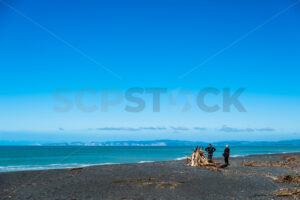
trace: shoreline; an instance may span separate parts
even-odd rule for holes
[[[55,163],[43,166],[39,165],[32,167],[33,168],[42,168],[40,169],[32,169],[18,170],[12,171],[14,170],[8,171],[4,171],[0,172],[0,174],[3,173],[25,172],[39,171],[56,170],[60,170],[78,168],[83,168],[97,166],[101,166],[120,165],[136,164],[153,163],[166,162],[175,161],[179,161],[186,160],[186,158],[184,157],[180,157],[172,160],[154,161],[142,161],[126,163],[105,163],[93,164],[89,164],[81,163],[83,164],[77,163],[67,163],[63,164]],[[264,153],[240,155],[233,155],[229,157],[231,158],[239,158],[251,156],[261,156],[276,155],[280,155],[291,154],[300,153],[300,151],[298,152],[292,152],[272,153]],[[66,165],[71,165],[73,164],[74,166],[66,167],[50,168],[46,166]],[[29,165],[15,165],[16,168],[21,166],[22,167],[31,166]],[[219,156],[213,158],[222,160],[224,158]],[[4,168],[9,166],[0,166],[0,167]]]
[[[241,157],[234,157],[229,160],[230,164],[227,168],[216,170],[206,168],[185,166],[186,160],[179,160],[144,163],[121,164],[105,165],[98,165],[79,168],[28,171],[8,172],[0,173],[0,199],[111,199],[210,199],[216,200],[227,199],[282,199],[274,195],[279,190],[285,188],[295,188],[294,184],[278,183],[275,180],[287,174],[296,175],[300,173],[300,152],[294,153],[249,155]],[[293,169],[285,166],[270,166],[252,167],[243,165],[245,161],[250,162],[282,163],[286,162],[287,157],[298,161],[294,163]],[[223,158],[217,157],[213,161],[223,163]]]

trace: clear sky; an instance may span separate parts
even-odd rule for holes
[[[216,141],[217,140],[267,140],[300,139],[300,87],[300,1],[292,0],[203,0],[197,1],[169,0],[117,1],[87,0],[81,1],[59,0],[30,0],[26,1],[6,0],[0,3],[0,140],[34,140],[38,141],[87,140],[87,135],[93,140],[129,140],[171,139]],[[146,100],[146,109],[137,113],[125,112],[124,107],[128,102],[123,99],[121,104],[113,107],[107,112],[103,112],[99,109],[93,112],[84,112],[76,107],[75,98],[79,91],[86,88],[92,88],[100,91],[104,88],[112,88],[124,91],[131,87],[150,88],[167,88],[169,92],[161,98],[161,112],[155,113],[151,111],[151,96],[139,95]],[[233,107],[231,112],[223,112],[205,113],[194,104],[187,112],[180,112],[169,103],[169,96],[181,88],[187,89],[194,94],[206,87],[229,88],[234,91],[240,88],[247,88],[239,99],[247,111],[239,112]],[[67,97],[74,105],[69,112],[56,112],[52,107],[63,104],[54,98],[54,92],[61,88],[68,88],[71,92]],[[85,98],[86,103],[100,105],[98,95],[88,94]],[[221,96],[210,95],[207,100],[209,105],[221,102]],[[180,97],[178,104],[186,102],[186,98]]]

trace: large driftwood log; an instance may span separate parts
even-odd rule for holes
[[[216,166],[216,164],[214,163],[209,162],[208,158],[205,155],[207,154],[203,151],[199,149],[201,149],[200,147],[202,146],[200,146],[198,151],[198,147],[196,147],[194,151],[191,156],[192,157],[186,156],[187,160],[188,166]]]

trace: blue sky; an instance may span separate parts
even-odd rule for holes
[[[72,140],[75,134],[77,140],[86,139],[87,135],[92,139],[103,140],[151,139],[222,140],[232,139],[241,140],[265,140],[300,139],[299,113],[300,87],[300,58],[300,2],[290,0],[208,1],[178,1],[174,0],[146,1],[100,1],[92,0],[80,1],[36,0],[22,1],[6,0],[0,4],[0,134],[3,140]],[[59,103],[52,96],[58,88],[68,88],[73,92],[69,97],[74,103],[74,96],[83,88],[93,88],[99,91],[103,88],[114,88],[124,91],[130,87],[153,88],[166,88],[170,91],[180,88],[185,88],[195,93],[206,87],[238,89],[246,88],[240,99],[247,110],[244,114],[233,109],[228,113],[221,112],[205,113],[195,106],[187,112],[178,112],[170,107],[167,97],[162,97],[160,113],[151,112],[151,100],[149,96],[144,96],[148,107],[141,113],[126,113],[123,108],[126,101],[104,113],[98,110],[91,113],[85,113],[75,108],[65,113],[55,112],[52,107]],[[95,96],[87,96],[87,102],[99,103]],[[209,97],[210,104],[220,101],[220,97]],[[142,129],[149,126],[155,129]],[[115,127],[108,131],[106,127]],[[193,129],[198,126],[204,129]],[[157,131],[157,127],[165,127]]]

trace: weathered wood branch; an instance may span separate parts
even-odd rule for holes
[[[216,166],[216,164],[214,163],[209,162],[208,158],[206,157],[206,153],[203,151],[199,149],[201,149],[201,145],[198,149],[198,146],[197,146],[194,151],[191,155],[191,157],[187,156],[186,155],[188,166]]]

